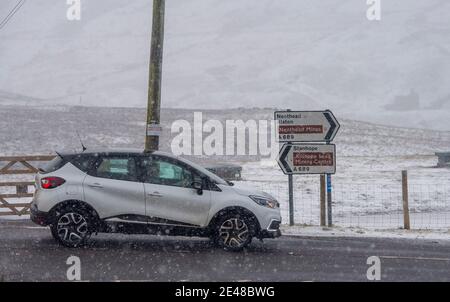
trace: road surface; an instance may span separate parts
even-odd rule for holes
[[[69,249],[59,246],[52,238],[48,229],[38,227],[26,222],[0,222],[0,281],[67,281],[66,272],[69,267],[66,263],[68,256],[78,256],[81,261],[81,279],[87,281],[293,281],[367,281],[368,257],[377,255],[381,261],[381,281],[450,281],[450,243],[446,241],[433,241],[401,239],[304,237],[282,237],[275,240],[255,241],[245,252],[237,253],[227,252],[211,246],[208,240],[184,238],[109,234],[94,236],[89,246],[81,249]]]

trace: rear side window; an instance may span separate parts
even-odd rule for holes
[[[96,177],[111,179],[129,181],[137,181],[137,175],[135,159],[134,158],[116,157],[103,157],[97,162],[95,171],[94,173]]]
[[[42,174],[46,174],[51,173],[58,170],[63,167],[66,163],[66,161],[59,156],[57,156],[52,160],[50,161],[46,164],[39,168],[39,170]]]
[[[70,159],[70,162],[79,169],[84,172],[87,173],[91,170],[92,170],[94,165],[97,158],[95,156],[89,155],[85,155],[81,154],[75,156]]]

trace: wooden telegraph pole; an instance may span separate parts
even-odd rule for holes
[[[153,16],[152,27],[151,48],[149,72],[148,102],[147,115],[147,124],[145,146],[145,151],[147,152],[157,150],[159,149],[159,137],[161,133],[160,119],[161,99],[161,88],[162,70],[163,52],[164,34],[165,0],[153,0]]]

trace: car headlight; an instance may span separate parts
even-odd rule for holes
[[[279,204],[278,201],[266,197],[258,196],[250,195],[252,196],[249,196],[253,201],[262,206],[263,206],[274,209],[275,208],[279,208]]]

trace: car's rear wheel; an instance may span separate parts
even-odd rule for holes
[[[246,247],[252,240],[254,227],[251,219],[247,218],[245,215],[235,214],[229,214],[224,216],[217,221],[216,228],[214,235],[214,242],[219,246],[227,250],[234,251],[239,251]]]
[[[58,213],[54,220],[54,222],[51,226],[51,231],[53,236],[58,242],[67,247],[79,247],[85,245],[92,233],[92,219],[89,214],[82,210],[75,209],[69,208]]]

